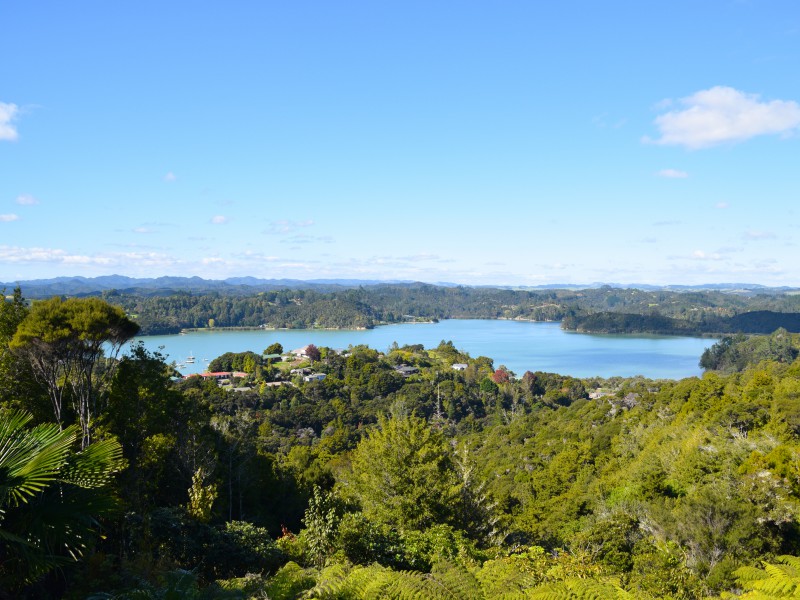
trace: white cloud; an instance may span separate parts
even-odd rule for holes
[[[715,208],[720,209],[725,209],[729,208],[729,204],[726,202],[718,202],[717,204],[716,202]]]
[[[19,220],[19,216],[15,214],[0,214],[0,222],[10,222],[14,221]]]
[[[170,171],[165,176],[164,174],[163,180],[166,182],[172,182],[176,181],[177,177],[174,173]]]
[[[148,234],[153,233],[153,230],[149,228],[145,227],[137,227],[132,230],[135,233],[144,234]]]
[[[60,249],[56,249],[33,247],[24,248],[0,245],[0,261],[12,263],[33,263],[48,262],[64,264],[85,263],[91,262],[92,258],[88,256],[72,254]]]
[[[222,215],[217,215],[213,217],[212,216],[211,223],[216,224],[225,224],[228,222],[228,218]]]
[[[18,133],[16,128],[13,123],[19,111],[17,105],[10,103],[6,103],[0,102],[0,140],[15,141],[18,139]]]
[[[667,178],[688,178],[688,173],[684,171],[673,169],[662,169],[656,173],[657,176]]]
[[[17,204],[22,205],[37,205],[41,202],[33,196],[29,194],[21,194],[15,200]]]
[[[760,101],[759,95],[746,93],[727,86],[717,86],[706,90],[702,90],[678,101],[683,108],[670,111],[657,117],[655,123],[660,133],[660,138],[653,141],[645,137],[643,141],[664,145],[677,145],[692,149],[705,148],[723,143],[743,141],[760,135],[775,134],[789,135],[800,126],[800,106],[797,102],[780,100]]]
[[[93,267],[128,268],[134,270],[144,267],[167,268],[180,266],[180,262],[167,255],[154,252],[130,252],[86,255],[55,248],[31,247],[24,247],[0,245],[0,263],[19,264],[44,264]]]

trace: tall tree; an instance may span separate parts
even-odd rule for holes
[[[125,316],[124,311],[97,298],[72,298],[65,300],[56,297],[35,303],[25,318],[19,325],[9,345],[30,363],[35,377],[48,390],[57,424],[63,426],[63,403],[67,390],[80,424],[82,433],[81,446],[86,448],[91,440],[92,420],[97,411],[98,396],[113,373],[117,357],[123,345],[138,332],[139,326]],[[109,360],[101,361],[107,351]]]
[[[344,483],[345,489],[354,495],[361,505],[366,517],[401,529],[424,529],[436,524],[454,522],[459,503],[460,486],[451,458],[441,432],[432,428],[422,419],[412,416],[399,418],[381,419],[378,428],[359,444],[352,456],[352,477]]]
[[[50,412],[49,403],[43,389],[34,379],[27,361],[10,350],[9,345],[20,323],[24,320],[28,313],[28,307],[22,296],[20,288],[16,287],[12,296],[6,298],[0,295],[0,404],[10,408],[23,408],[34,415],[37,422],[47,420]]]

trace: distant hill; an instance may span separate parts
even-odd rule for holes
[[[267,279],[248,276],[215,280],[198,277],[163,276],[156,278],[136,278],[120,275],[109,275],[90,278],[80,276],[27,280],[0,283],[8,291],[19,285],[25,297],[32,298],[50,297],[54,295],[77,296],[113,290],[123,293],[147,295],[161,295],[165,292],[189,292],[196,293],[217,292],[235,295],[242,295],[281,289],[305,289],[323,292],[378,285],[417,285],[420,283],[408,280],[333,279]],[[637,289],[645,291],[718,291],[745,295],[779,293],[800,289],[785,287],[769,287],[757,284],[733,283],[689,285],[670,285],[658,286],[646,284],[625,284],[595,282],[583,285],[569,284],[546,284],[534,286],[479,285],[469,286],[448,282],[438,282],[432,285],[440,287],[464,287],[521,290],[571,290],[608,288],[621,289]]]
[[[390,280],[323,279],[313,280],[279,279],[261,279],[253,277],[234,277],[223,280],[210,280],[195,276],[191,277],[164,276],[156,278],[133,278],[121,275],[111,275],[91,278],[76,276],[0,283],[0,288],[5,287],[7,291],[19,285],[26,298],[39,298],[57,295],[78,296],[114,290],[118,292],[148,295],[162,295],[154,292],[184,292],[203,293],[215,291],[235,295],[242,295],[281,289],[310,289],[318,291],[331,291],[364,286],[414,283],[408,281]]]

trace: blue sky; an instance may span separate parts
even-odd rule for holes
[[[618,283],[688,284],[734,282],[800,286],[800,7],[795,0],[711,1],[305,2],[6,2],[0,13],[0,281],[79,275],[163,276],[403,279],[471,284]]]

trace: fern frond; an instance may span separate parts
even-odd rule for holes
[[[581,579],[571,578],[561,582],[548,584],[535,588],[529,592],[526,597],[537,600],[610,600],[614,599],[625,600],[631,600],[635,597],[615,583],[599,581],[591,579]],[[637,595],[636,599],[643,600],[642,595]]]
[[[519,563],[508,558],[486,561],[478,571],[477,576],[485,597],[500,600],[510,600],[522,597],[522,592],[532,588],[541,582],[541,576],[522,567]]]
[[[739,583],[744,589],[748,590],[741,598],[749,600],[772,600],[780,598],[800,598],[800,559],[792,556],[781,556],[773,563],[765,563],[764,568],[744,567],[737,569],[734,573]]]
[[[443,559],[434,565],[430,577],[442,587],[443,592],[451,595],[455,598],[481,598],[483,594],[480,583],[476,577],[465,568],[450,561]]]

